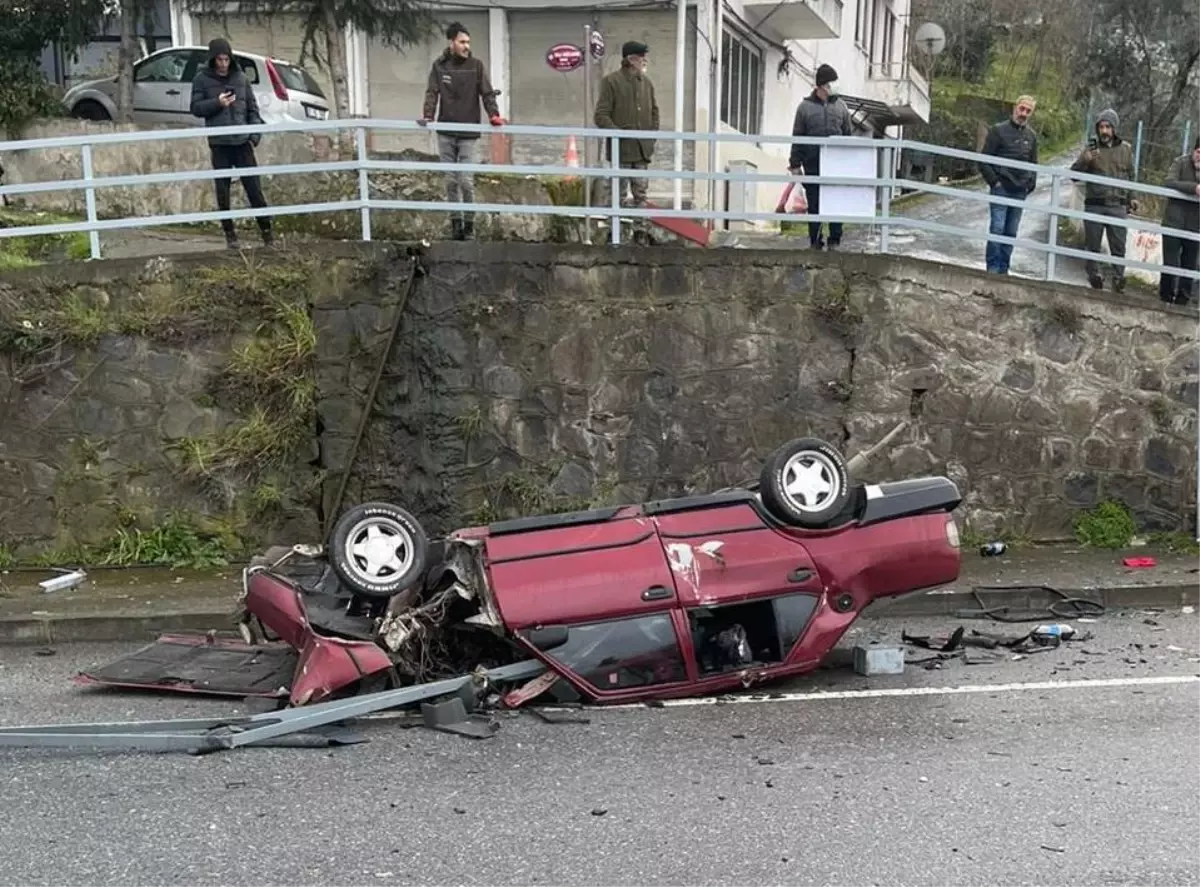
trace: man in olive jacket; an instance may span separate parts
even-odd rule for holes
[[[1118,135],[1119,118],[1115,110],[1107,109],[1099,113],[1095,128],[1096,136],[1073,164],[1071,170],[1129,182],[1133,175],[1133,153],[1131,145]],[[1084,208],[1089,213],[1123,219],[1137,206],[1130,190],[1114,185],[1086,182]],[[1099,254],[1106,235],[1110,254],[1121,259],[1126,255],[1127,229],[1099,221],[1084,220],[1086,248],[1089,252]],[[1093,288],[1103,289],[1103,282],[1098,261],[1088,258],[1085,268],[1089,282]],[[1109,265],[1113,288],[1119,292],[1125,288],[1125,266],[1114,264]]]
[[[1196,234],[1200,232],[1200,138],[1196,138],[1190,153],[1176,158],[1163,186],[1176,191],[1182,196],[1167,201],[1161,223],[1163,228],[1171,228]],[[1162,239],[1163,265],[1196,271],[1200,265],[1200,242],[1166,235]],[[1188,304],[1197,288],[1194,280],[1166,273],[1160,273],[1160,297],[1162,301],[1177,304]]]
[[[598,128],[651,131],[657,131],[660,126],[660,116],[653,84],[646,74],[648,46],[644,43],[629,41],[622,46],[622,59],[620,69],[604,77],[600,85],[598,100],[594,112],[594,122]],[[647,170],[656,148],[654,139],[620,139],[619,150],[619,168]],[[630,178],[621,182],[621,205],[643,206],[646,202],[648,178]],[[606,158],[612,163],[612,140],[605,139]],[[628,180],[632,200],[630,204],[624,200],[625,184]]]
[[[216,37],[209,44],[208,64],[198,71],[193,81],[190,103],[191,115],[204,118],[206,127],[226,127],[263,124],[252,86],[239,66],[233,62],[230,41]],[[213,169],[252,168],[257,166],[254,149],[261,140],[261,134],[222,135],[218,133],[208,138]],[[267,203],[262,191],[259,176],[251,174],[239,176],[249,202],[254,209],[266,207]],[[218,209],[228,211],[231,205],[231,178],[215,179],[215,190]],[[236,249],[240,246],[232,219],[221,219],[221,225],[229,248]],[[273,243],[271,220],[269,216],[255,217],[263,239],[268,246]]]

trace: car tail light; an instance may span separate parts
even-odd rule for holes
[[[286,87],[278,71],[270,59],[266,59],[266,68],[276,97],[283,101],[289,101],[289,95]]]
[[[956,549],[960,547],[960,536],[956,521],[952,516],[947,516],[945,528],[946,536],[948,542],[950,546]]]

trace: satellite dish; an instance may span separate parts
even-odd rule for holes
[[[914,42],[920,50],[930,56],[936,56],[942,52],[946,44],[945,32],[939,24],[928,22],[918,28],[914,36]]]

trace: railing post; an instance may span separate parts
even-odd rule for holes
[[[365,165],[367,158],[366,128],[358,125],[355,130],[357,153],[359,189],[360,200],[362,204],[360,211],[362,240],[370,242],[372,238],[370,208],[369,173]]]
[[[91,144],[84,144],[81,148],[82,171],[84,180],[89,182],[94,178],[92,148]],[[95,224],[97,220],[95,189],[89,186],[85,188],[85,199],[87,220],[89,224]],[[90,253],[90,259],[101,259],[99,234],[97,230],[93,229],[89,231]]]
[[[612,212],[611,221],[611,244],[620,245],[620,200],[623,189],[622,180],[619,176],[615,175],[611,177],[612,184],[610,188],[610,207]],[[620,171],[620,136],[613,136],[611,142],[611,162],[615,171]]]
[[[1046,261],[1046,280],[1051,281],[1055,280],[1056,266],[1056,255],[1054,250],[1057,245],[1058,223],[1058,216],[1052,211],[1059,206],[1061,178],[1056,174],[1051,172],[1051,183],[1050,204],[1052,210],[1049,214],[1048,238],[1047,243],[1050,248],[1047,252]]]
[[[889,243],[891,184],[885,184],[882,190],[881,199],[881,217],[880,252],[886,254],[889,250]],[[892,178],[894,162],[891,147],[881,146],[882,162],[882,169],[885,180]]]

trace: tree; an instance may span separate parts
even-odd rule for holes
[[[333,85],[335,114],[340,118],[350,117],[349,82],[345,45],[346,29],[351,27],[370,38],[398,49],[421,42],[431,34],[435,23],[431,5],[423,0],[254,0],[240,3],[236,14],[256,23],[266,23],[278,16],[293,16],[303,20],[303,36],[299,63],[303,64],[310,55],[316,65],[329,73]],[[188,12],[214,15],[224,19],[228,14],[226,0],[184,0]],[[236,47],[236,34],[231,36]]]
[[[1196,0],[1159,0],[1149,5],[1136,0],[1096,0],[1091,13],[1095,18],[1076,74],[1082,86],[1095,91],[1106,104],[1112,104],[1127,122],[1144,121],[1147,151],[1143,155],[1143,168],[1159,167],[1180,147],[1173,139],[1176,124],[1200,104],[1200,32],[1197,28]]]
[[[118,80],[117,101],[118,123],[133,123],[133,68],[138,56],[135,32],[135,22],[138,14],[137,0],[119,0],[118,7],[115,12],[119,19],[120,42],[118,52]]]
[[[39,118],[59,115],[62,111],[60,96],[56,88],[46,80],[40,68],[41,53],[49,45],[59,45],[71,52],[84,45],[105,17],[105,0],[0,0],[0,102],[0,125],[9,137],[17,137],[28,124]]]

